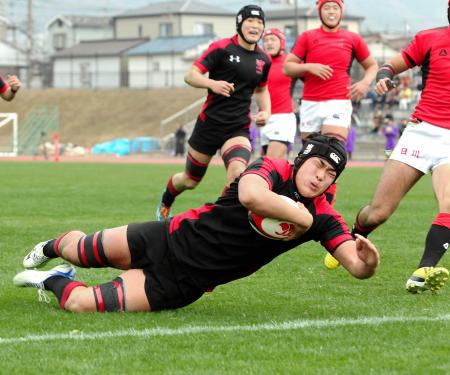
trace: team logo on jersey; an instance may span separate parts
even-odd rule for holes
[[[258,74],[262,74],[263,72],[263,70],[265,63],[263,60],[257,59],[256,60],[256,73]]]
[[[339,164],[341,160],[339,156],[337,154],[333,153],[332,153],[329,155],[332,160],[337,164]]]
[[[303,155],[305,155],[309,154],[312,150],[314,146],[313,144],[308,144],[306,148],[303,153]]]
[[[235,62],[239,63],[240,61],[240,56],[230,55],[229,57],[229,61],[231,62]]]
[[[447,56],[448,54],[446,49],[441,49],[439,53],[439,56]]]

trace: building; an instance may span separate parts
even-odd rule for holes
[[[89,41],[85,41],[56,53],[53,57],[53,87],[58,88],[113,88],[128,87],[128,63],[126,53],[129,50],[149,40],[147,39],[109,39],[111,40]]]
[[[185,85],[184,80],[184,76],[186,72],[191,66],[193,62],[208,46],[213,40],[218,39],[213,35],[195,36],[161,37],[147,42],[129,50],[126,54],[128,58],[129,80],[129,87],[135,88],[176,87],[181,87]]]
[[[47,25],[48,53],[51,55],[66,48],[69,48],[83,41],[106,39],[111,39],[113,36],[113,25],[111,17],[102,17],[79,15],[59,15],[51,20]]]
[[[216,34],[220,39],[231,35],[235,32],[235,12],[228,11],[216,6],[212,6],[201,2],[188,0],[190,1],[169,1],[154,3],[144,7],[128,11],[113,18],[115,38],[136,38],[147,37],[153,39],[160,37],[204,35],[209,35]]]

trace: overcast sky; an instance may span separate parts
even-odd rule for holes
[[[448,24],[446,17],[446,10],[447,0],[345,0],[346,12],[365,17],[362,27],[363,31],[367,30],[378,31],[403,31],[408,28],[413,32],[423,29]],[[42,32],[46,23],[58,14],[78,14],[103,15],[112,15],[119,14],[129,9],[141,7],[153,2],[160,2],[155,0],[33,0],[33,9],[36,22],[36,32]],[[7,18],[23,27],[25,26],[28,0],[0,0],[0,11],[3,11]],[[252,0],[248,1],[234,0],[199,0],[206,3],[237,11],[241,6],[251,3],[259,4],[264,8],[274,7],[273,3],[278,0]],[[298,0],[298,6],[311,6],[315,4],[316,0]]]

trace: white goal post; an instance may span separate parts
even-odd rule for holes
[[[18,117],[17,113],[0,113],[0,156],[9,156],[13,157],[18,155]],[[11,129],[8,129],[7,125],[11,125]]]

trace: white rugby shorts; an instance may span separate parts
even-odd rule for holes
[[[391,160],[396,160],[408,165],[424,173],[434,170],[437,167],[444,164],[450,164],[450,129],[445,128],[433,125],[423,121],[421,122],[409,122],[390,157]]]
[[[314,132],[320,132],[323,125],[328,125],[349,128],[351,124],[352,104],[350,100],[338,100],[312,101],[302,100],[300,110],[300,128],[301,132],[311,133]]]
[[[292,144],[295,142],[296,128],[296,118],[294,113],[282,113],[280,114],[275,114],[271,115],[266,125],[261,128],[261,145],[264,146],[268,145],[271,141],[288,142]]]

